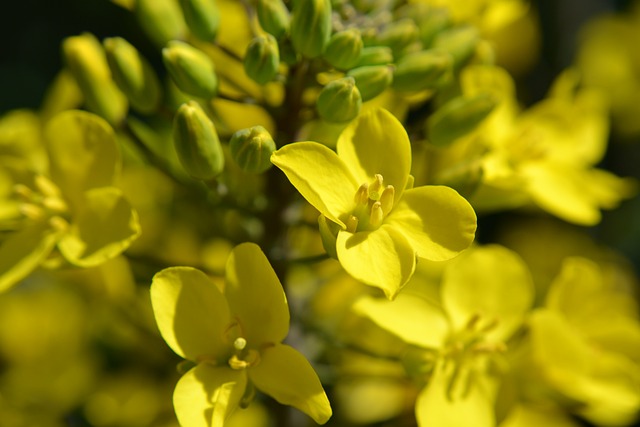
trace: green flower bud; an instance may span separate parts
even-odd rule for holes
[[[277,38],[281,38],[288,32],[290,24],[290,15],[286,6],[282,0],[258,0],[257,9],[258,20],[262,28],[267,32]]]
[[[358,62],[355,67],[369,66],[372,65],[386,65],[392,63],[394,60],[392,51],[389,47],[385,46],[371,46],[363,48]]]
[[[183,12],[186,23],[193,34],[201,40],[209,42],[213,41],[216,37],[220,23],[220,13],[215,0],[180,0],[180,4]]]
[[[471,98],[465,97],[458,97],[451,100],[440,107],[431,115],[427,121],[427,133],[429,141],[433,144],[439,146],[445,146],[453,142],[457,139],[471,132],[490,114],[497,104],[497,101],[491,96],[487,94],[479,94]]]
[[[431,47],[437,35],[443,31],[451,25],[451,18],[448,9],[442,8],[431,8],[428,14],[421,16],[418,22],[420,40],[425,48]]]
[[[436,88],[444,82],[450,77],[452,69],[452,59],[449,53],[439,50],[431,49],[410,54],[405,56],[398,61],[397,66],[394,72],[392,85],[396,90],[410,92]]]
[[[178,157],[186,172],[195,179],[206,181],[214,178],[221,173],[224,167],[224,156],[217,132],[212,122],[197,102],[191,101],[179,107],[174,118],[173,138]]]
[[[137,49],[124,39],[119,37],[104,39],[103,44],[113,79],[120,89],[128,98],[133,108],[142,113],[154,113],[159,106],[161,98],[161,85],[155,72],[146,59],[140,55]]]
[[[230,141],[229,145],[231,156],[243,171],[253,173],[262,173],[269,169],[272,165],[270,162],[270,156],[276,149],[275,142],[267,130],[261,126],[253,126],[255,127],[240,130],[235,132]]]
[[[264,36],[257,36],[250,42],[247,48],[244,59],[244,68],[247,75],[259,84],[265,84],[274,79],[277,74],[280,61],[279,50],[278,44],[275,38],[269,33]]]
[[[412,19],[404,19],[390,23],[385,28],[377,37],[378,41],[381,45],[388,46],[392,51],[395,58],[399,58],[405,53],[408,48],[418,40],[419,32],[418,28]]]
[[[166,48],[162,49],[163,61],[170,75],[178,88],[184,92],[191,95],[202,98],[209,99],[216,95],[218,86],[218,82],[213,63],[205,53],[194,47],[186,43],[178,41],[171,41]]]
[[[333,67],[344,70],[352,68],[358,63],[363,47],[363,42],[360,33],[357,29],[347,29],[347,30],[335,33],[331,38],[324,52],[323,56]]]
[[[116,125],[123,119],[127,112],[128,103],[126,98],[112,79],[111,74],[103,48],[99,41],[92,35],[87,32],[79,36],[67,37],[62,44],[63,56],[68,69],[80,88],[85,98],[85,102],[88,109],[106,119],[109,123]]]
[[[434,42],[434,47],[449,52],[453,58],[454,62],[454,68],[458,68],[472,56],[480,39],[478,31],[475,27],[469,26],[460,26],[462,27],[452,28],[441,33],[437,36]]]
[[[293,8],[291,20],[291,29],[290,36],[295,50],[302,55],[309,58],[314,58],[320,56],[323,52],[330,39],[332,27],[331,14],[332,10],[330,0],[296,0],[293,4]]]
[[[141,27],[157,46],[165,46],[170,40],[182,38],[187,31],[186,24],[182,13],[178,4],[175,0],[136,0],[135,12]]]
[[[391,66],[383,65],[377,65],[375,66],[367,66],[355,68],[351,70],[347,73],[347,76],[353,77],[360,92],[363,103],[377,96],[390,86],[393,78],[393,69]]]
[[[361,108],[362,100],[361,95],[356,85],[354,77],[346,77],[332,81],[327,84],[320,93],[317,100],[317,108],[318,112],[323,119],[329,122],[347,122],[352,120],[358,115]]]

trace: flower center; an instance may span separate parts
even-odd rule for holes
[[[23,184],[18,184],[14,185],[13,190],[14,194],[21,200],[20,208],[20,213],[26,218],[33,220],[49,219],[49,221],[53,227],[63,229],[68,225],[69,213],[69,208],[56,185],[43,175],[38,175],[34,177],[35,191]]]
[[[253,349],[247,348],[247,341],[243,337],[239,337],[234,340],[233,347],[235,352],[228,361],[229,366],[233,369],[238,370],[246,369],[259,363],[260,361],[260,357],[259,352]]]
[[[384,219],[393,208],[395,195],[395,188],[391,185],[384,186],[384,180],[382,175],[376,174],[372,183],[363,183],[358,189],[354,197],[355,207],[352,213],[348,216],[346,221],[347,231],[354,233],[360,231],[368,231],[377,229],[382,224]]]

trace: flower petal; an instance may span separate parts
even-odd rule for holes
[[[353,308],[356,313],[366,316],[382,328],[397,336],[407,343],[430,349],[438,349],[442,347],[447,337],[450,328],[448,320],[442,310],[424,299],[410,294],[400,293],[394,301],[389,301],[365,296],[356,301]]]
[[[199,427],[222,427],[225,421],[238,406],[247,386],[247,377],[245,371],[235,370],[228,367],[217,367],[204,363],[196,366],[181,377],[176,386],[173,396],[174,407],[180,426]]]
[[[17,232],[10,235],[7,239],[3,241],[0,247],[0,292],[4,291],[13,286],[26,277],[38,267],[41,262],[45,260],[52,250],[59,238],[60,233],[44,221],[31,224],[27,227]]]
[[[396,201],[400,198],[408,180],[411,167],[411,148],[408,136],[402,124],[390,113],[383,109],[378,109],[362,114],[342,132],[337,143],[337,151],[340,158],[349,168],[355,177],[358,185],[371,182],[377,173],[383,176],[385,185],[393,185],[396,192]]]
[[[255,346],[265,343],[279,343],[287,336],[289,327],[289,312],[285,294],[279,280],[269,262],[258,245],[251,243],[245,243],[235,247],[228,258],[226,266],[226,281],[224,293],[227,299],[232,316],[237,316],[241,324],[243,336],[250,344]]]
[[[408,189],[384,222],[403,233],[419,256],[434,261],[444,261],[454,257],[467,248],[473,242],[476,228],[476,215],[470,204],[454,190],[445,186],[424,186]]]
[[[137,213],[132,208],[119,189],[112,187],[103,187],[89,190],[81,197],[82,204],[77,206],[73,222],[69,231],[61,240],[58,246],[61,252],[68,261],[75,265],[86,267],[95,266],[115,257],[127,249],[132,242],[140,235],[140,228]]]
[[[224,339],[224,333],[231,320],[227,303],[223,295],[213,282],[202,271],[189,267],[173,267],[162,270],[154,276],[150,290],[153,310],[158,327],[165,341],[181,357],[196,361],[204,356],[215,359],[225,356],[230,345]]]
[[[323,145],[315,142],[299,142],[286,145],[272,154],[271,162],[285,173],[288,179],[306,200],[328,218],[344,228],[346,224],[339,218],[354,209],[354,197],[359,185],[345,163],[340,159],[336,153]]]
[[[428,385],[419,393],[415,407],[418,426],[439,427],[458,427],[463,426],[486,427],[492,427],[496,426],[493,404],[481,387],[481,383],[475,381],[471,383],[468,391],[451,396],[447,395],[451,381],[454,381],[453,374],[453,363],[446,365],[440,364],[435,368]],[[462,382],[459,377],[456,382]]]
[[[265,350],[261,354],[261,362],[248,370],[249,378],[253,381],[257,388],[277,400],[279,403],[292,406],[307,414],[319,424],[325,424],[332,415],[330,404],[318,377],[313,368],[303,355],[288,345],[278,344]]]
[[[113,130],[105,120],[93,114],[81,111],[71,110],[59,114],[48,122],[45,131],[50,160],[51,178],[60,187],[64,194],[73,203],[79,199],[85,190],[112,185],[113,180],[119,165],[120,159]]]
[[[441,289],[441,295],[443,306],[457,331],[463,329],[473,316],[480,315],[480,327],[497,320],[497,325],[487,333],[487,338],[491,340],[506,341],[521,325],[527,312],[534,303],[534,287],[533,280],[525,263],[515,252],[498,245],[488,245],[470,249],[451,261],[446,268]]]
[[[404,235],[389,226],[384,225],[373,231],[358,232],[354,234],[344,231],[339,231],[337,239],[337,252],[339,261],[345,270],[354,278],[368,285],[377,287],[383,290],[388,299],[393,299],[414,273],[416,265],[416,259],[415,252]]]

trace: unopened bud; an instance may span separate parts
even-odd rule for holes
[[[331,6],[331,0],[295,0],[293,6],[290,36],[295,50],[302,55],[309,58],[314,58],[320,56],[323,52],[329,41],[332,29],[331,22],[332,7]]]
[[[357,67],[377,65],[386,65],[392,63],[394,60],[392,51],[389,47],[385,46],[369,46],[363,48],[358,62],[356,65]]]
[[[103,43],[113,79],[120,89],[128,98],[133,108],[142,113],[154,113],[159,106],[161,98],[161,85],[155,72],[146,59],[140,55],[137,49],[124,39],[119,37],[105,39]]]
[[[317,106],[318,112],[323,119],[330,122],[347,122],[352,120],[357,117],[361,108],[362,99],[353,77],[346,77],[332,81],[327,84],[320,93],[317,100]]]
[[[288,32],[290,23],[290,14],[286,6],[282,0],[258,0],[257,9],[258,20],[262,28],[267,32],[277,38],[281,38]]]
[[[418,23],[420,40],[425,48],[431,47],[437,35],[451,25],[451,19],[449,10],[445,8],[430,8],[427,14],[421,16]]]
[[[453,58],[453,62],[454,68],[457,68],[468,60],[473,54],[480,39],[478,30],[472,26],[459,26],[461,27],[452,28],[438,34],[434,42],[433,47],[449,52]]]
[[[180,90],[188,94],[205,99],[213,98],[217,94],[218,82],[213,63],[205,53],[194,47],[186,43],[178,41],[171,41],[166,48],[162,49],[163,61],[173,81]]]
[[[394,57],[398,58],[402,56],[407,49],[418,40],[419,32],[418,28],[412,19],[402,19],[398,21],[395,21],[386,26],[384,30],[378,35],[378,42],[382,45],[387,46],[392,50]]]
[[[276,39],[270,34],[255,37],[249,44],[246,51],[244,59],[244,68],[247,75],[259,84],[265,84],[274,79],[278,72],[278,68],[280,63],[279,48]]]
[[[67,37],[62,44],[62,48],[65,61],[68,68],[84,95],[87,108],[91,111],[101,116],[111,123],[118,124],[126,115],[128,103],[126,98],[116,85],[112,78],[103,48],[97,39],[91,34],[85,33],[79,36]]]
[[[400,59],[394,72],[392,85],[396,90],[410,92],[428,89],[433,89],[444,83],[451,76],[452,66],[452,58],[448,53],[440,50],[432,49],[428,50],[409,54]]]
[[[216,37],[220,23],[220,13],[215,0],[180,0],[180,4],[183,12],[186,23],[193,34],[201,40],[209,42],[213,41]]]
[[[344,70],[352,68],[358,63],[363,47],[363,42],[360,33],[357,29],[354,28],[335,33],[330,39],[323,56],[333,67]]]
[[[471,132],[490,114],[497,104],[497,102],[492,96],[485,94],[479,94],[472,97],[457,97],[444,104],[433,113],[426,122],[426,126],[428,138],[431,143],[437,146],[445,146],[450,144],[459,138]]]
[[[179,159],[186,172],[195,179],[206,180],[212,179],[222,172],[224,165],[224,156],[216,130],[212,122],[196,101],[190,101],[179,108],[175,116],[173,134],[175,146]]]
[[[393,79],[393,69],[391,66],[383,65],[378,65],[376,66],[365,66],[352,69],[347,74],[347,76],[353,77],[360,92],[363,103],[377,96],[390,86]]]
[[[187,27],[181,10],[176,0],[136,0],[135,12],[141,27],[157,46],[164,46],[171,40],[183,38],[187,31]]]
[[[262,173],[271,167],[270,158],[271,154],[275,151],[276,147],[274,140],[267,130],[261,126],[253,126],[255,127],[240,130],[234,133],[229,143],[230,152],[232,157],[242,170],[252,173]]]

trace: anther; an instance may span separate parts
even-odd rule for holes
[[[383,223],[384,215],[381,202],[377,201],[372,205],[369,223],[371,226],[376,227],[380,226]]]
[[[368,183],[363,183],[358,189],[355,195],[354,200],[356,204],[362,205],[366,205],[368,200],[369,188],[369,187]]]
[[[358,218],[352,215],[347,219],[346,223],[346,227],[347,231],[351,233],[355,233],[357,229],[358,225]]]
[[[25,201],[29,201],[33,199],[34,193],[30,188],[25,185],[21,184],[15,184],[13,187],[13,192],[19,197]]]
[[[42,201],[42,205],[49,210],[57,213],[61,213],[66,212],[68,208],[65,202],[61,198],[55,197],[47,197]]]
[[[60,196],[60,190],[51,180],[46,177],[42,175],[38,175],[34,177],[34,182],[39,192],[45,196],[49,196],[58,197]]]
[[[383,176],[379,174],[376,174],[373,182],[369,187],[369,198],[372,200],[377,201],[380,199],[381,193],[383,189]]]
[[[20,205],[19,210],[22,215],[29,219],[33,220],[37,220],[43,218],[45,214],[43,209],[39,206],[34,204],[29,203],[25,203]]]
[[[394,187],[392,185],[388,185],[384,190],[381,195],[380,200],[379,200],[382,206],[382,211],[385,216],[390,212],[394,205],[395,191]]]

